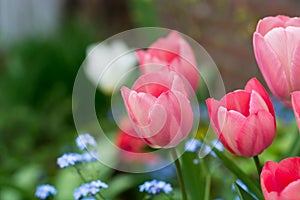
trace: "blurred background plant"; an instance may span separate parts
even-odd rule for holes
[[[251,76],[263,80],[256,66],[252,48],[252,34],[258,19],[268,15],[287,14],[291,16],[299,16],[300,4],[298,0],[289,0],[285,1],[273,0],[262,1],[258,0],[186,0],[182,1],[154,0],[112,0],[108,1],[60,0],[53,1],[43,0],[0,0],[0,86],[1,90],[0,99],[1,108],[0,113],[0,199],[35,199],[34,194],[37,185],[48,182],[57,186],[59,191],[57,199],[72,199],[72,190],[80,185],[80,178],[73,175],[74,171],[67,169],[59,170],[55,160],[64,153],[72,150],[73,142],[77,136],[72,116],[72,89],[76,74],[86,55],[87,48],[90,44],[99,42],[115,34],[132,28],[146,26],[159,26],[177,30],[186,34],[200,43],[212,57],[220,69],[227,91],[242,87]],[[261,157],[262,161],[269,160],[279,160],[286,152],[293,151],[290,147],[293,141],[293,135],[297,130],[292,112],[276,101],[275,105],[278,123],[277,135],[273,144]],[[213,170],[212,187],[214,192],[212,198],[234,199],[236,192],[230,188],[234,179],[221,164],[218,160],[210,156],[204,159],[214,166]],[[122,177],[115,182],[115,195],[119,194],[119,199],[141,199],[143,195],[138,192],[138,185],[150,177],[160,177],[152,174],[125,176],[121,173]],[[102,121],[104,117],[106,128],[113,132],[118,131],[107,115],[110,108],[110,97],[100,90],[96,94],[97,112]],[[254,167],[246,159],[233,157],[246,172],[255,174]],[[101,166],[108,171],[102,178],[114,177],[120,173]],[[208,119],[204,117],[198,133],[205,132]],[[176,185],[174,175],[165,180]],[[132,180],[132,185],[125,188],[117,188]],[[187,159],[196,159],[196,155],[191,154]],[[202,96],[203,100],[208,96]],[[227,178],[223,179],[225,173]],[[298,151],[293,154],[298,155]]]

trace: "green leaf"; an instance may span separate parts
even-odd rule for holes
[[[236,190],[241,200],[255,200],[255,198],[254,198],[246,191],[240,186],[239,185],[237,182],[235,182],[233,183]]]
[[[200,161],[196,153],[186,152],[186,154],[185,152],[181,158],[180,158],[182,162],[182,170],[186,189],[189,199],[204,199],[205,195],[206,187],[206,176],[208,172],[205,169],[203,165],[203,159],[201,160]],[[210,181],[207,182],[210,183]]]
[[[214,148],[213,150],[222,162],[235,176],[243,182],[245,183],[245,184],[254,195],[260,200],[264,200],[259,184],[253,180],[246,174],[233,162],[228,158],[221,152]]]

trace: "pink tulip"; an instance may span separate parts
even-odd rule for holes
[[[211,122],[216,134],[224,146],[231,152],[236,155],[241,155],[247,157],[251,157],[262,153],[273,141],[276,129],[275,115],[273,107],[269,97],[266,91],[256,78],[252,78],[247,84],[244,90],[237,90],[227,94],[219,101],[212,98],[207,99],[206,101]]]
[[[198,71],[195,57],[192,49],[188,43],[176,32],[172,31],[166,38],[162,38],[158,40],[149,47],[147,51],[141,50],[136,51],[141,69],[144,74],[149,72],[160,71],[166,68],[174,71],[182,75],[190,83],[192,88],[196,91],[198,84],[200,75]]]
[[[266,163],[262,170],[260,177],[261,182],[261,186],[265,200],[300,200],[300,157],[295,157],[293,158],[289,158],[285,159],[278,163],[270,161],[266,162]]]
[[[272,93],[282,101],[290,105],[290,92],[300,90],[300,80],[299,78],[300,70],[300,18],[296,17],[292,18],[285,16],[278,16],[274,17],[267,17],[259,21],[255,32],[253,36],[254,53],[259,67]]]
[[[291,93],[292,105],[296,119],[298,126],[300,132],[300,91],[296,91],[296,92]]]
[[[130,119],[133,127],[137,133],[139,137],[143,138],[148,145],[154,148],[169,148],[174,147],[182,141],[189,133],[192,127],[193,119],[193,114],[189,100],[186,95],[184,80],[180,78],[178,74],[174,72],[167,73],[164,71],[162,72],[149,73],[141,76],[133,85],[132,89],[128,89],[127,87],[122,87],[121,90],[122,96]]]

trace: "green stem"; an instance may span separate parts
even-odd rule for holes
[[[83,182],[87,182],[87,180],[86,180],[78,166],[75,165],[74,167],[79,175]]]
[[[104,198],[103,195],[99,192],[95,195],[97,196],[101,199],[105,200],[105,196]]]
[[[183,177],[182,172],[181,166],[175,149],[172,149],[171,151],[173,159],[174,159],[177,172],[178,179],[180,187],[181,188],[182,200],[186,200],[188,199],[187,197],[184,181]]]
[[[259,157],[258,156],[254,156],[253,158],[254,160],[258,175],[258,178],[259,180],[260,176],[262,169],[259,159]]]
[[[211,175],[208,173],[206,176],[205,192],[204,200],[209,200],[210,198],[210,194],[211,180]]]
[[[251,191],[256,195],[259,200],[263,200],[264,199],[260,188],[259,184],[257,184],[239,168],[228,158],[221,152],[214,148],[213,150],[218,157],[227,168],[239,179],[245,184],[246,184],[250,191]]]

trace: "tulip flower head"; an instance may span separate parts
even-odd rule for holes
[[[266,200],[300,200],[300,157],[295,157],[293,158],[289,158],[285,159],[278,163],[270,161],[266,162],[266,163],[262,170],[260,177],[263,194]]]
[[[149,73],[166,69],[172,70],[182,75],[190,84],[195,91],[197,89],[200,75],[198,71],[195,56],[193,51],[189,44],[175,31],[172,31],[166,38],[162,38],[158,40],[149,47],[147,51],[141,50],[136,52],[142,72],[144,73]]]
[[[144,139],[145,142],[150,146],[154,148],[169,148],[174,147],[180,143],[185,138],[186,138],[191,130],[193,122],[193,114],[189,99],[186,95],[187,93],[184,80],[177,73],[170,71],[171,72],[162,71],[160,72],[148,73],[139,77],[132,87],[132,89],[122,86],[121,91],[125,106],[132,125],[139,137]]]
[[[249,157],[255,156],[263,152],[272,142],[275,136],[276,126],[274,110],[270,99],[267,93],[261,84],[253,77],[247,84],[244,90],[237,90],[227,94],[219,101],[212,98],[207,99],[206,101],[211,122],[216,134],[222,143],[228,150],[234,154]]]
[[[253,36],[254,53],[261,72],[270,90],[275,96],[288,105],[290,104],[290,92],[300,90],[300,80],[298,76],[300,72],[300,18],[296,17],[292,18],[285,16],[277,16],[275,17],[267,17],[259,21],[255,32]]]

